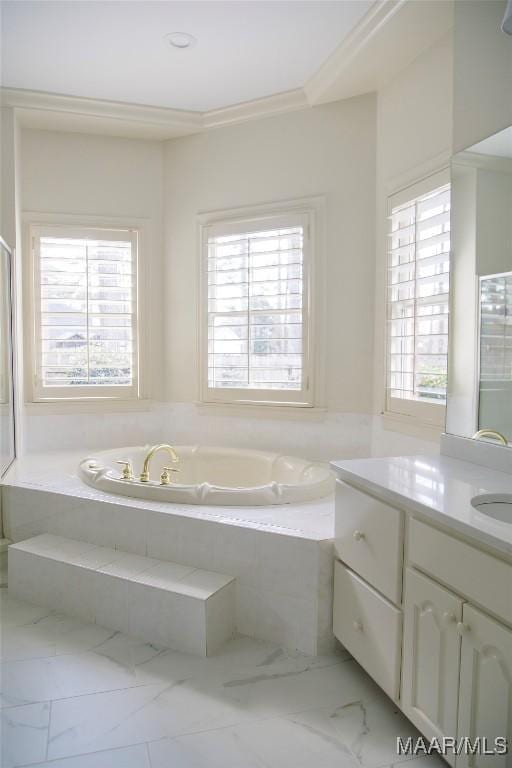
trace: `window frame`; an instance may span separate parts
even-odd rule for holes
[[[27,231],[28,275],[25,281],[24,300],[30,310],[24,314],[28,320],[28,328],[25,336],[27,347],[26,361],[27,373],[25,379],[28,402],[40,404],[45,403],[87,403],[134,402],[143,399],[143,392],[141,352],[141,318],[142,308],[141,303],[143,277],[141,267],[141,249],[144,236],[142,225],[124,221],[88,217],[86,221],[65,216],[52,216],[30,217],[27,223]],[[40,331],[41,327],[39,261],[39,238],[45,234],[65,234],[71,237],[91,237],[113,238],[116,232],[130,235],[133,249],[135,245],[133,300],[135,304],[132,326],[134,345],[133,360],[134,358],[133,380],[131,385],[110,386],[96,385],[43,387],[41,381],[41,358]]]
[[[446,413],[446,403],[424,402],[417,400],[392,397],[388,384],[389,378],[390,342],[389,327],[391,304],[389,297],[388,271],[389,267],[389,240],[392,209],[397,207],[446,185],[451,183],[450,167],[444,167],[412,182],[388,194],[386,202],[386,237],[384,295],[385,305],[384,384],[384,415],[391,418],[406,419],[422,423],[431,427],[444,428]],[[450,243],[449,259],[450,265],[449,272],[450,276],[448,298],[448,335],[450,327],[450,309],[452,257],[452,250]],[[448,398],[448,384],[446,394]]]
[[[313,352],[313,342],[317,330],[315,292],[319,246],[317,241],[318,215],[323,201],[315,198],[305,201],[294,201],[267,206],[261,206],[198,215],[199,267],[200,271],[199,310],[199,335],[198,342],[200,403],[215,404],[248,406],[311,408],[315,406],[315,384],[319,380]],[[299,222],[303,227],[303,360],[303,386],[301,390],[290,390],[208,387],[208,238],[212,233],[229,235],[260,228],[296,226]]]

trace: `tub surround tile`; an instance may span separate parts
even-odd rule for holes
[[[95,588],[94,621],[101,626],[107,626],[112,630],[129,633],[129,607],[128,596],[126,588],[126,581],[121,578],[116,578],[105,576],[98,572],[92,576],[98,581]],[[108,588],[105,587],[108,578]]]
[[[188,573],[181,579],[181,583],[190,593],[207,599],[211,595],[233,581],[233,577],[227,577],[223,574],[197,569]]]
[[[141,510],[173,514],[183,519],[217,522],[258,530],[278,531],[284,535],[293,535],[315,540],[332,539],[334,522],[332,497],[296,504],[249,507],[228,507],[179,504],[116,496],[86,486],[76,475],[78,465],[84,453],[74,453],[65,457],[72,469],[66,473],[59,462],[60,453],[56,457],[46,454],[41,454],[21,457],[5,479],[2,492],[7,508],[17,507],[14,517],[8,511],[6,519],[9,538],[15,538],[14,531],[17,527],[35,523],[37,519],[54,518],[54,525],[63,529],[48,531],[56,534],[73,538],[68,529],[68,520],[60,515],[62,508],[79,510],[86,502],[88,509],[102,510],[106,504],[111,507],[108,522],[92,514],[90,521],[82,521],[83,536],[78,537],[85,540],[90,524],[103,526],[103,537],[97,544],[111,545],[111,536],[122,536],[119,547],[125,551],[144,554],[140,549],[140,541],[145,541],[144,515],[140,514]],[[48,467],[37,482],[34,478],[34,472],[39,464]],[[37,493],[38,507],[34,511],[31,496]],[[125,525],[129,517],[131,526]]]
[[[147,533],[147,555],[164,560],[171,560],[206,570],[215,570],[215,549],[218,527],[218,523],[209,520],[197,519],[190,517],[178,516],[171,520],[162,515],[157,520],[152,514]]]
[[[121,552],[114,553],[110,550],[111,555],[109,561],[96,569],[100,572],[114,576],[136,580],[139,575],[157,566],[159,562],[158,560],[139,555]]]
[[[76,563],[78,558],[82,558],[93,549],[99,549],[90,543],[82,541],[68,539],[49,534],[43,534],[35,538],[30,539],[24,542],[23,548],[24,552],[40,554],[43,551],[46,558],[59,559],[63,563]]]
[[[205,605],[203,601],[191,600],[190,596],[162,590],[140,583],[132,583],[129,592],[128,625],[125,631],[138,637],[144,638],[153,643],[199,655],[206,655],[209,629],[206,625]]]
[[[215,652],[235,631],[235,594],[233,577],[119,552],[86,544],[45,534],[11,546],[9,550],[9,578],[11,589],[18,597],[31,600],[113,629],[137,636],[145,641],[202,655]],[[108,565],[97,566],[103,560],[111,560]],[[114,567],[119,559],[121,563],[119,568]]]
[[[313,606],[307,598],[280,594],[273,591],[257,589],[236,585],[236,627],[238,632],[254,637],[263,637],[271,642],[278,643],[292,649],[297,649],[305,653],[315,655],[318,649],[316,601]]]
[[[67,562],[61,562],[54,556],[39,555],[21,548],[16,550],[11,547],[9,551],[8,566],[8,577],[12,593],[20,599],[43,605],[50,609],[59,610],[67,615],[91,622],[95,620],[95,591],[94,572],[80,566],[76,567]]]
[[[146,559],[170,562],[189,569],[225,573],[237,579],[237,630],[309,653],[333,648],[335,643],[330,622],[326,620],[332,606],[332,583],[324,583],[321,573],[326,556],[322,548],[332,535],[334,503],[329,499],[297,505],[251,508],[222,508],[158,503],[101,494],[84,485],[73,473],[82,455],[71,458],[68,475],[56,462],[36,478],[41,484],[38,488],[25,486],[30,476],[27,466],[36,471],[32,460],[18,471],[3,490],[7,526],[14,541],[45,533],[79,540],[99,548],[84,551],[82,564],[97,563],[101,571],[138,581],[137,573],[147,572],[147,581],[150,577]],[[115,618],[109,624],[120,631],[130,629],[126,600],[118,588],[118,600],[107,594],[101,597],[98,622],[107,623],[109,615]],[[124,552],[121,558],[104,563],[109,547]],[[156,562],[153,572],[156,587],[160,569]]]
[[[235,582],[232,581],[219,589],[206,600],[206,626],[209,628],[206,636],[206,655],[215,655],[225,644],[227,639],[226,630],[227,626],[229,629],[229,638],[235,634],[235,609],[236,603]]]

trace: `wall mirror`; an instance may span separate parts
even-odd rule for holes
[[[0,237],[0,478],[5,473],[15,457],[15,431],[14,408],[13,375],[12,322],[12,302],[11,253],[4,241]]]
[[[446,432],[465,437],[472,437],[480,430],[489,430],[500,435],[490,435],[486,438],[502,443],[501,434],[512,447],[512,126],[453,156],[452,164],[452,198],[451,219],[452,241],[450,335]]]

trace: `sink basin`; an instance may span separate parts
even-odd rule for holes
[[[471,501],[472,506],[481,513],[500,521],[512,524],[512,494],[483,494],[473,498]]]

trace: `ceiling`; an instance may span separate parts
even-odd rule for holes
[[[206,2],[191,0],[186,2],[107,0],[100,2],[89,0],[22,0],[2,0],[2,85],[7,88],[24,89],[120,102],[203,112],[254,100],[303,87],[371,8],[374,0],[339,0],[298,2],[294,0]],[[188,32],[198,40],[194,46],[183,50],[172,48],[164,38],[165,33]]]
[[[473,153],[506,158],[512,158],[512,126],[503,130],[470,147],[468,151]]]

